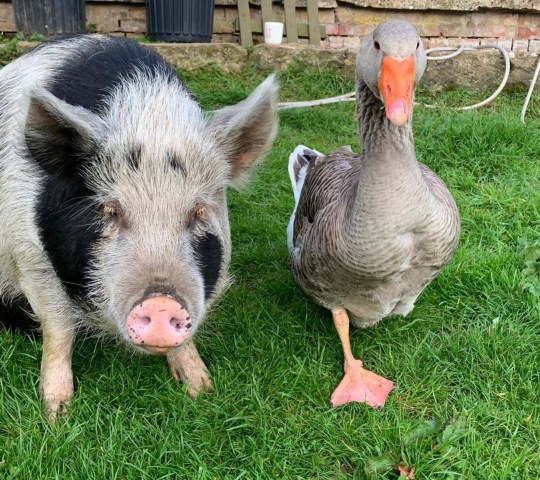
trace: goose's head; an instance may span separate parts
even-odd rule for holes
[[[356,69],[357,79],[363,81],[384,104],[387,118],[395,125],[400,126],[404,125],[412,114],[413,89],[422,76],[426,67],[426,54],[421,40],[414,26],[407,21],[399,20],[391,20],[381,24],[369,35],[364,39],[358,53],[356,61]]]

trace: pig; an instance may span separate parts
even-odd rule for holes
[[[207,116],[171,66],[156,53],[133,41],[97,35],[84,35],[42,44],[0,70],[0,300],[8,304],[19,298],[29,302],[42,334],[43,347],[39,388],[46,416],[53,422],[73,397],[72,351],[75,333],[87,327],[100,334],[115,336],[135,351],[165,355],[173,377],[184,382],[191,397],[211,386],[208,370],[199,355],[193,338],[209,309],[228,285],[231,245],[226,196],[227,187],[240,185],[254,165],[269,151],[277,131],[277,81],[271,75],[245,100]]]

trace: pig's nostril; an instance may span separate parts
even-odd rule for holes
[[[181,328],[182,328],[182,322],[178,319],[176,318],[172,318],[170,321],[171,326],[178,330]]]
[[[151,318],[147,316],[143,316],[145,317],[140,317],[140,323],[145,326],[150,324],[151,322]]]

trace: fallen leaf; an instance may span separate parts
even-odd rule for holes
[[[405,480],[414,480],[415,476],[415,467],[413,467],[400,463],[398,466],[399,476],[400,474],[400,479],[402,478]]]

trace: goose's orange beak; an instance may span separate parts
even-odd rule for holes
[[[397,60],[391,56],[386,56],[383,61],[378,85],[380,93],[384,103],[387,118],[396,126],[401,126],[405,124],[411,115],[412,111],[412,96],[415,74],[415,62],[412,56],[402,60]]]

